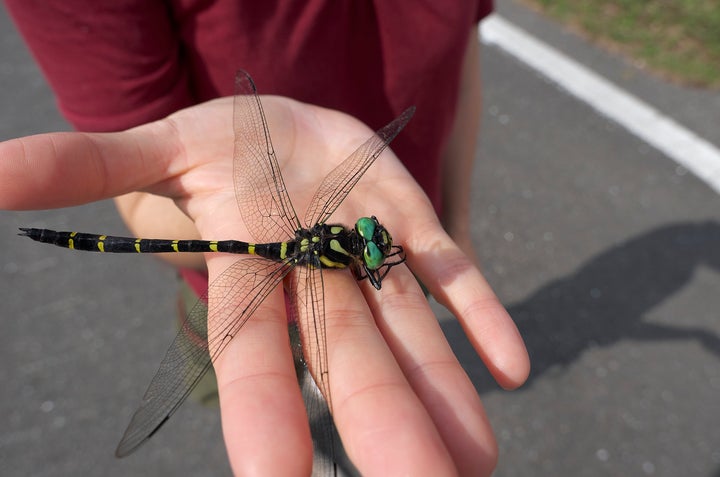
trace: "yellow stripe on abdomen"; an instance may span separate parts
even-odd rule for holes
[[[102,236],[98,237],[97,247],[100,252],[105,252],[104,247],[104,240],[108,237],[104,235],[100,235]]]

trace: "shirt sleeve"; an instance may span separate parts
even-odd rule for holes
[[[163,117],[174,111],[192,103],[187,73],[179,60],[182,52],[169,10],[164,2],[141,0],[99,0],[92,2],[80,0],[47,1],[33,0],[6,0],[6,6],[56,95],[60,111],[76,129],[87,131],[111,131],[124,129]]]

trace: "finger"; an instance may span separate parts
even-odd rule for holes
[[[427,227],[416,227],[407,238],[408,262],[412,269],[429,289],[435,299],[446,307],[457,317],[469,339],[498,383],[505,388],[514,388],[522,384],[527,378],[530,368],[529,358],[523,341],[513,321],[477,268],[472,263],[457,247],[438,224],[429,223]]]
[[[458,362],[414,277],[406,267],[396,267],[383,283],[382,293],[367,293],[367,297],[379,328],[408,381],[429,413],[449,451],[460,474],[477,476],[490,475],[497,461],[497,447],[491,427],[474,386]]]
[[[366,303],[349,273],[326,272],[334,278],[325,280],[326,311],[330,383],[334,418],[348,454],[362,475],[451,475],[456,472],[450,456],[430,417],[408,383],[375,325]]]
[[[0,142],[0,174],[3,186],[0,190],[0,209],[30,209],[64,207],[107,198],[144,188],[181,172],[173,169],[177,164],[178,145],[168,122],[161,121],[120,133],[48,133]]]
[[[309,427],[292,360],[282,291],[279,286],[257,310],[214,363],[217,375],[223,427],[223,433],[232,469],[236,475],[264,475],[280,472],[284,475],[309,475],[312,468],[312,444]]]

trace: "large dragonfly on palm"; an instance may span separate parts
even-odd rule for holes
[[[129,455],[156,432],[180,406],[233,337],[239,332],[265,298],[288,277],[289,311],[298,322],[308,363],[312,363],[315,380],[331,409],[324,304],[324,276],[327,269],[349,269],[359,281],[367,279],[378,291],[389,269],[406,261],[402,247],[393,243],[391,235],[374,216],[359,218],[352,228],[327,222],[371,165],[414,115],[414,106],[379,130],[325,177],[312,199],[305,214],[305,226],[299,220],[287,191],[272,144],[262,104],[250,75],[240,70],[235,79],[234,120],[235,144],[233,170],[235,194],[241,217],[256,243],[233,240],[184,240],[132,238],[22,227],[21,234],[37,241],[77,250],[121,253],[210,252],[244,254],[209,284],[207,296],[190,310],[130,422],[116,450],[118,457]],[[210,340],[204,337],[199,343],[195,330],[206,327]],[[211,320],[207,320],[207,299],[213,308]]]

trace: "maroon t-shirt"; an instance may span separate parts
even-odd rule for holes
[[[55,93],[61,112],[78,131],[117,131],[162,118],[176,110],[214,98],[233,94],[235,70],[243,68],[252,75],[261,94],[275,94],[349,113],[376,129],[389,122],[409,105],[418,106],[413,120],[391,146],[430,198],[439,213],[441,209],[440,178],[440,158],[453,124],[464,52],[472,27],[492,10],[492,0],[470,0],[446,2],[427,0],[306,0],[300,1],[208,0],[5,0],[8,8]]]
[[[440,209],[439,158],[452,126],[464,50],[470,29],[493,8],[491,0],[476,0],[445,2],[388,0],[366,1],[322,0],[285,1],[224,0],[59,0],[55,1],[6,0],[6,4],[57,96],[60,111],[75,128],[85,131],[117,131],[161,118],[177,110],[209,99],[233,94],[234,73],[239,67],[251,73],[261,94],[276,94],[347,112],[377,130],[410,105],[417,105],[417,113],[408,127],[391,146],[435,204]]]

